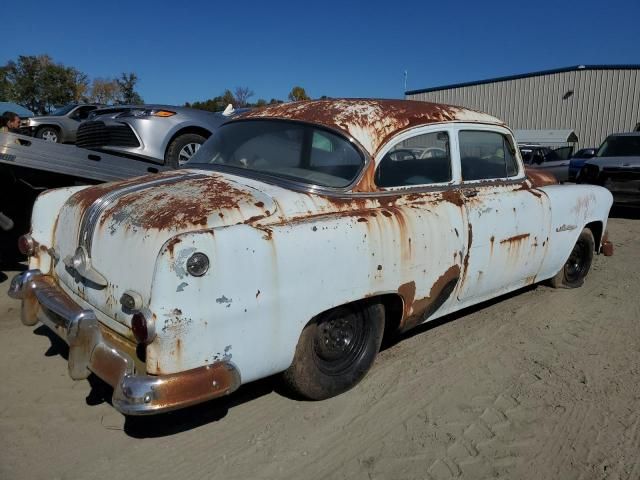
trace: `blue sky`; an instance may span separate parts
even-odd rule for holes
[[[21,55],[49,54],[55,61],[78,68],[92,77],[112,77],[122,72],[135,71],[140,78],[138,90],[147,102],[176,104],[209,98],[239,86],[247,86],[255,92],[253,99],[285,98],[294,85],[302,85],[310,96],[403,98],[403,71],[408,70],[408,90],[580,64],[603,64],[640,63],[640,1],[474,1],[453,1],[355,2],[326,0],[313,2],[273,1],[113,1],[107,2],[76,1],[50,2],[22,0],[5,5],[1,31],[0,64]]]

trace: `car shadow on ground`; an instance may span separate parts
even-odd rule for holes
[[[504,301],[535,290],[542,284],[534,284],[474,305],[417,326],[403,333],[391,336],[385,339],[381,347],[382,352],[405,340],[424,333],[461,318],[487,308]]]
[[[609,217],[612,218],[620,218],[637,220],[640,219],[640,206],[631,206],[625,205],[615,204],[611,209]]]
[[[232,408],[274,392],[295,401],[308,401],[291,394],[280,381],[278,374],[242,386],[231,395],[175,411],[151,416],[125,416],[124,431],[128,436],[135,438],[154,438],[174,435],[189,430],[223,419]],[[450,322],[505,300],[536,289],[538,285],[533,285],[465,309],[424,324],[386,340],[381,349],[385,350],[391,348],[398,343],[414,336],[422,334]],[[111,404],[113,389],[92,373],[87,380],[91,388],[86,398],[86,405],[93,406],[106,403]],[[51,343],[44,355],[50,357],[59,355],[68,360],[68,345],[47,327],[41,325],[34,330],[34,334],[48,337]]]
[[[28,267],[24,264],[20,263],[6,262],[2,262],[0,265],[0,285],[9,280],[10,280],[10,276],[9,276],[4,272],[18,272],[25,271]]]
[[[242,386],[231,395],[175,411],[149,416],[125,416],[124,432],[134,438],[151,438],[169,436],[220,420],[226,416],[230,409],[236,406],[276,391],[284,395],[280,389],[277,377],[272,376]],[[113,392],[113,388],[92,373],[87,380],[91,389],[86,398],[86,405],[93,406],[106,403],[112,406],[111,400]],[[43,355],[50,357],[59,355],[67,361],[69,350],[67,344],[50,329],[40,324],[32,333],[47,337],[52,344]]]

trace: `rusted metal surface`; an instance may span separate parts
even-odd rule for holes
[[[527,178],[531,181],[534,187],[545,187],[543,186],[558,184],[559,182],[553,173],[532,168],[525,167],[526,174]]]
[[[49,212],[46,200],[35,205],[40,211],[33,233],[44,254],[31,262],[53,266],[51,273],[75,302],[94,309],[99,322],[130,342],[132,312],[123,310],[119,300],[125,291],[134,292],[143,306],[144,317],[155,327],[156,336],[145,348],[144,367],[147,374],[169,376],[204,368],[197,377],[182,377],[180,388],[197,401],[212,391],[199,383],[210,366],[233,363],[238,370],[229,374],[244,383],[282,371],[290,365],[301,332],[307,322],[333,307],[382,295],[395,295],[404,305],[397,323],[402,330],[554,275],[565,262],[583,225],[599,220],[605,226],[611,195],[601,187],[561,185],[526,177],[522,165],[515,177],[471,182],[463,181],[457,145],[457,130],[479,128],[510,136],[510,131],[494,119],[452,107],[399,101],[337,100],[299,103],[272,107],[246,114],[243,118],[277,118],[312,122],[341,131],[357,140],[372,157],[353,192],[332,192],[288,188],[284,185],[222,172],[185,170],[85,190],[62,192]],[[402,132],[402,137],[449,129],[453,154],[450,184],[381,190],[375,183],[375,168]],[[106,286],[93,285],[48,254],[52,250],[59,259],[73,254],[83,240],[93,268],[108,280]],[[187,263],[195,252],[205,253],[211,265],[205,274],[198,277],[189,274]],[[101,362],[101,374],[111,379],[116,372]],[[223,372],[216,394],[226,392]]]
[[[249,111],[239,116],[238,119],[263,118],[274,118],[303,121],[322,125],[340,131],[358,141],[370,155],[374,156],[381,146],[391,137],[413,127],[435,123],[454,122],[478,122],[502,125],[501,121],[487,114],[455,106],[425,102],[401,100],[349,99],[335,99],[333,100],[319,100],[287,103]]]
[[[608,231],[605,231],[605,232],[602,238],[601,245],[601,252],[606,256],[612,256],[614,253],[614,247],[612,242],[610,241]]]
[[[188,178],[176,184],[160,185],[150,190],[142,190],[125,195],[114,202],[105,212],[99,224],[109,230],[135,228],[143,230],[180,230],[186,228],[208,227],[209,218],[221,212],[244,212],[245,221],[252,221],[264,218],[267,214],[264,201],[258,201],[258,193],[220,176],[204,176]],[[257,214],[250,215],[246,211]]]

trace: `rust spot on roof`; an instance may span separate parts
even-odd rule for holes
[[[489,115],[456,106],[408,100],[356,99],[331,99],[286,103],[244,113],[234,120],[277,118],[315,123],[340,131],[345,135],[358,141],[372,157],[388,139],[402,131],[416,126],[433,123],[457,121],[503,124],[501,121]]]

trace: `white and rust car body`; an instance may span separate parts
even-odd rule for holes
[[[154,413],[180,407],[232,392],[242,384],[280,372],[290,367],[303,328],[314,318],[333,307],[376,297],[385,305],[386,328],[402,330],[551,277],[563,267],[583,227],[591,228],[600,252],[612,198],[606,189],[589,185],[560,185],[527,176],[510,130],[494,117],[457,107],[409,101],[365,100],[329,100],[286,104],[249,112],[227,124],[260,120],[296,122],[322,127],[347,140],[363,156],[362,168],[349,184],[337,189],[234,168],[189,168],[100,186],[65,188],[42,193],[34,207],[28,270],[14,279],[10,293],[23,301],[23,323],[32,325],[41,320],[70,344],[69,368],[72,378],[86,378],[90,370],[114,387],[113,405],[126,414]],[[384,188],[376,184],[377,167],[394,146],[431,132],[446,132],[451,164],[450,181]],[[512,146],[517,166],[511,175],[489,180],[465,180],[462,173],[459,138],[460,131],[494,132]],[[132,316],[141,312],[155,334],[147,345],[137,345],[132,329]],[[211,259],[208,271],[199,277],[188,274],[186,262],[197,251]]]

